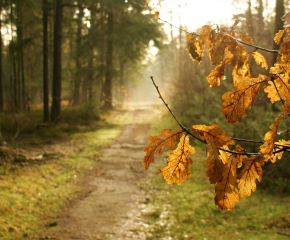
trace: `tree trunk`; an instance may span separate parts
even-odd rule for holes
[[[48,25],[47,4],[47,0],[43,0],[43,113],[44,115],[43,120],[44,122],[48,122],[49,120],[49,88],[48,65]]]
[[[57,0],[56,3],[55,26],[54,24],[54,56],[53,77],[53,90],[52,99],[51,116],[51,120],[53,121],[57,121],[60,119],[61,109],[61,53],[62,31],[62,20],[63,16],[62,11],[62,0]]]
[[[0,112],[3,112],[4,104],[3,99],[4,101],[3,92],[4,94],[3,87],[3,76],[2,59],[2,32],[1,34],[2,21],[0,17]],[[0,0],[0,12],[2,12],[2,1],[4,0]]]
[[[274,34],[276,34],[279,30],[283,30],[283,27],[284,23],[281,19],[281,17],[285,14],[284,1],[285,0],[276,0],[276,6],[275,10],[276,14],[275,19],[275,25]],[[273,66],[275,62],[276,63],[277,58],[278,54],[276,53],[274,53],[273,56],[272,64]],[[278,50],[280,46],[275,43],[274,44],[274,49]]]
[[[104,91],[103,95],[104,99],[104,103],[103,108],[106,109],[112,109],[112,82],[113,61],[113,12],[111,8],[108,13],[108,25],[107,40],[107,44],[106,63],[105,82],[104,85]]]
[[[82,40],[81,42],[82,34],[82,24],[83,26],[82,19],[84,15],[82,6],[79,9],[79,12],[77,20],[77,26],[76,47],[76,77],[74,87],[74,105],[78,105],[80,102],[80,94],[82,78],[81,70],[82,70],[81,58],[82,50]]]

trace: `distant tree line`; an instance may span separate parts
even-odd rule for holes
[[[61,101],[66,100],[72,105],[78,106],[88,104],[94,104],[103,108],[112,109],[114,97],[119,101],[123,99],[126,93],[126,85],[135,80],[132,76],[137,70],[147,53],[150,41],[154,41],[155,46],[159,47],[162,43],[162,35],[159,25],[149,13],[149,8],[146,0],[98,0],[94,1],[84,0],[0,0],[1,17],[0,22],[1,31],[0,44],[0,111],[6,110],[12,112],[29,111],[33,103],[43,102],[44,121],[58,121],[61,117]]]

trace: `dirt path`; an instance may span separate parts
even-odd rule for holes
[[[149,124],[145,123],[139,124],[140,120],[148,119],[151,110],[134,110],[133,124],[124,126],[119,137],[118,137],[106,148],[102,150],[99,160],[94,169],[87,173],[82,184],[84,194],[81,198],[73,203],[66,213],[57,220],[58,225],[57,232],[53,234],[54,238],[67,240],[72,239],[125,239],[135,239],[133,240],[145,239],[145,233],[135,230],[138,226],[140,215],[140,208],[137,203],[144,200],[144,193],[140,187],[144,179],[146,173],[142,165],[142,159],[144,155],[144,147],[148,142],[148,136]]]

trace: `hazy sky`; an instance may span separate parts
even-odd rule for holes
[[[243,1],[239,4],[235,3],[233,6],[232,0],[165,0],[161,1],[157,0],[151,0],[150,4],[154,12],[155,11],[160,11],[160,18],[172,23],[177,26],[181,25],[186,27],[190,31],[194,31],[198,28],[210,22],[220,24],[227,24],[231,25],[233,23],[232,19],[232,15],[243,12],[247,9],[248,5]],[[265,10],[264,14],[265,18],[269,12],[273,12],[275,5],[275,0],[264,0],[264,6]],[[170,28],[169,26],[165,26],[165,30],[169,32]],[[252,5],[255,6],[257,0],[252,0]],[[177,34],[178,30],[175,30],[175,34]],[[251,10],[255,11],[254,8]],[[172,10],[172,14],[170,13]]]

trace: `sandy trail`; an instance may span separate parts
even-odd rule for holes
[[[142,159],[144,155],[143,149],[148,143],[149,122],[140,124],[140,120],[149,119],[151,113],[151,109],[140,109],[133,112],[133,123],[123,127],[120,135],[106,148],[102,150],[100,158],[94,169],[85,174],[84,180],[82,187],[85,194],[79,199],[75,201],[72,205],[57,221],[58,223],[57,232],[53,235],[55,239],[62,239],[66,240],[73,239],[120,239],[124,240],[129,239],[139,240],[146,238],[144,232],[136,230],[140,221],[140,210],[139,203],[144,201],[144,193],[140,187],[145,179],[146,173],[142,165]]]

